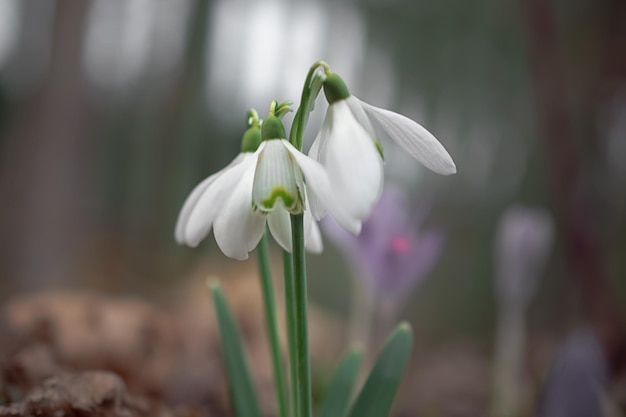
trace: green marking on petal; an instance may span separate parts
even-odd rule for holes
[[[273,188],[270,196],[259,203],[261,207],[266,210],[272,210],[274,207],[278,199],[280,198],[287,209],[293,209],[296,204],[296,197],[292,196],[285,187],[276,187]]]
[[[374,143],[378,152],[380,156],[384,163],[385,157],[384,159],[384,154],[382,146],[378,140],[374,140]]]

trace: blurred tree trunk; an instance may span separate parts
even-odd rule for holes
[[[603,69],[592,67],[596,62],[587,63],[589,71],[583,71],[574,78],[577,88],[588,88],[591,94],[583,94],[582,116],[586,119],[573,124],[571,95],[567,83],[574,69],[567,66],[559,40],[555,8],[553,2],[542,0],[521,0],[528,44],[532,80],[534,84],[537,114],[540,132],[543,138],[559,226],[563,236],[570,275],[578,282],[585,315],[605,345],[607,352],[614,362],[623,355],[617,353],[624,349],[623,326],[619,304],[606,264],[605,253],[600,236],[600,223],[606,208],[602,204],[602,200],[594,197],[601,184],[602,178],[597,175],[600,144],[595,127],[597,116],[602,105],[606,104],[607,94],[598,94],[607,88],[607,81],[614,56],[624,56],[623,33],[621,42],[615,42],[616,37],[610,28],[603,32],[603,24],[593,25],[594,19],[585,19],[585,25],[591,25],[583,37],[598,31],[602,35],[597,39],[586,39],[591,42],[597,42],[596,49],[605,55],[599,61],[607,67]],[[622,19],[619,11],[625,9],[622,0],[610,0],[591,4],[594,11],[600,11],[600,16],[612,19],[614,28],[624,28],[624,24],[614,21]],[[575,127],[588,126],[583,132],[583,138]]]
[[[11,213],[2,217],[5,243],[3,265],[5,274],[13,280],[18,288],[32,290],[68,282],[72,274],[73,263],[80,258],[80,252],[87,230],[78,210],[77,200],[82,194],[80,189],[85,180],[85,170],[90,166],[79,149],[84,130],[86,113],[80,98],[80,51],[85,10],[89,3],[82,0],[63,0],[56,3],[52,58],[42,89],[24,105],[24,111],[9,134],[3,154],[3,170],[0,188]]]

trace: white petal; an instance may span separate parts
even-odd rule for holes
[[[304,222],[305,244],[305,248],[310,252],[317,254],[321,253],[323,250],[323,244],[321,234],[317,222],[313,218],[310,211],[304,211]]]
[[[301,177],[299,172],[296,172],[296,168],[294,162],[280,140],[270,140],[265,142],[265,148],[259,155],[256,170],[254,174],[254,182],[252,196],[255,205],[263,211],[268,212],[273,210],[278,199],[281,199],[286,209],[291,212],[297,212],[302,210],[302,199],[305,196],[300,196],[298,190],[298,181]]]
[[[377,121],[385,132],[398,144],[411,155],[428,168],[437,173],[447,175],[456,173],[456,167],[452,159],[441,143],[426,129],[412,120],[402,115],[361,102],[365,111]]]
[[[279,203],[279,207],[274,210],[267,216],[269,228],[272,235],[278,244],[286,251],[291,252],[292,250],[292,241],[291,222],[289,214],[282,204]]]
[[[321,158],[323,156],[320,149],[324,148],[327,140],[329,131],[330,131],[328,109],[327,112],[327,116],[324,121],[321,129],[313,143],[309,151],[309,157],[316,161],[320,162],[323,166],[324,162]],[[308,203],[312,212],[313,217],[318,220],[322,218],[326,213],[326,207],[322,204],[314,193],[307,193]]]
[[[286,251],[292,252],[292,233],[290,216],[284,207],[279,207],[267,216],[269,229],[276,242]],[[305,248],[310,252],[317,254],[321,253],[323,249],[322,238],[317,224],[312,217],[308,207],[304,214]]]
[[[359,99],[353,96],[349,96],[345,101],[353,115],[356,119],[366,130],[375,141],[377,138],[375,131],[368,116],[363,108],[362,103]]]
[[[283,140],[282,142],[291,154],[302,171],[306,181],[307,191],[307,195],[311,201],[315,198],[325,207],[329,210],[338,223],[354,234],[359,234],[361,227],[361,221],[348,213],[342,206],[340,201],[335,197],[327,171],[320,163],[308,157],[300,152],[287,141]],[[312,214],[315,214],[312,209]]]
[[[243,260],[248,258],[248,253],[256,247],[262,236],[265,225],[265,216],[252,210],[252,189],[256,164],[247,164],[245,169],[241,174],[240,179],[233,189],[228,190],[230,194],[226,199],[215,221],[214,232],[216,242],[224,254],[234,259]]]
[[[183,241],[188,245],[195,248],[205,236],[206,237],[210,231],[214,221],[223,208],[224,203],[243,174],[250,166],[254,167],[256,159],[256,155],[248,153],[244,154],[241,162],[226,170],[213,181],[201,195],[191,213],[183,232]]]
[[[215,180],[226,171],[238,164],[244,159],[244,154],[239,154],[228,166],[208,177],[195,187],[184,203],[177,220],[175,231],[175,238],[178,243],[182,244],[186,242],[185,235],[185,231],[192,213],[196,207],[202,195]]]
[[[332,125],[330,135],[326,144],[325,155],[325,166],[337,196],[348,213],[360,220],[367,218],[375,202],[379,199],[383,183],[383,164],[373,139],[359,122],[354,117],[347,103],[341,101],[332,105]]]

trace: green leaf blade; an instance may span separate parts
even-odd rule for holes
[[[344,357],[337,368],[329,385],[319,410],[318,417],[341,417],[345,415],[349,405],[357,380],[362,360],[363,353],[361,349],[352,348]]]
[[[374,365],[363,388],[357,398],[348,415],[350,417],[385,417],[389,414],[398,386],[403,375],[411,353],[413,337],[411,328],[408,323],[401,323],[396,328],[385,344]]]
[[[246,363],[245,356],[240,336],[229,308],[218,283],[211,283],[210,288],[214,301],[215,309],[218,322],[223,354],[226,365],[226,369],[235,413],[237,417],[261,417],[257,398]]]

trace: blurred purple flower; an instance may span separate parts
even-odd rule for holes
[[[607,397],[607,387],[609,379],[609,370],[604,351],[595,333],[589,329],[581,329],[573,333],[559,348],[541,394],[537,416],[542,417],[599,417],[606,415],[602,410]]]
[[[495,275],[494,286],[499,309],[494,357],[494,390],[492,415],[506,417],[519,415],[526,387],[524,383],[524,365],[526,345],[526,310],[535,292],[539,278],[548,258],[553,238],[553,223],[549,214],[545,209],[528,207],[519,205],[511,205],[502,215],[498,224],[495,242]]]
[[[501,302],[505,304],[516,302],[524,305],[529,302],[535,291],[538,279],[546,263],[553,242],[553,224],[551,216],[545,209],[529,207],[518,205],[511,205],[501,217],[498,225],[495,250],[496,274],[496,293]]]
[[[409,206],[405,195],[400,189],[388,186],[384,190],[380,200],[374,208],[369,217],[363,224],[362,230],[359,236],[354,236],[342,229],[334,220],[327,218],[322,224],[323,230],[328,238],[347,256],[350,263],[370,294],[374,294],[402,298],[410,294],[425,278],[439,258],[445,239],[444,233],[440,230],[417,231],[424,219],[423,215],[417,215]]]

